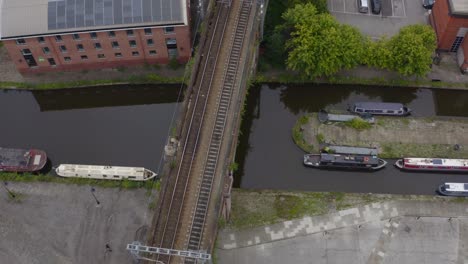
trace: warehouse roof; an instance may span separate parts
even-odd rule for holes
[[[63,33],[112,29],[165,25],[187,24],[185,0],[0,0],[0,39]]]
[[[457,15],[468,15],[468,1],[466,0],[449,0],[451,11],[452,14]]]

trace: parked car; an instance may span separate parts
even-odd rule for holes
[[[433,6],[435,2],[435,0],[422,0],[423,7],[426,9],[432,9]]]
[[[381,0],[369,0],[371,1],[371,5],[372,13],[375,14],[380,14],[381,10]]]

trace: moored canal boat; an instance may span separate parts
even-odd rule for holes
[[[468,183],[445,183],[441,185],[440,185],[438,189],[438,193],[445,196],[453,196],[464,197],[468,197]]]
[[[411,113],[411,109],[407,107],[400,103],[373,102],[357,102],[349,107],[348,111],[358,114],[368,114],[377,115],[398,116],[406,116]]]
[[[40,170],[44,167],[47,162],[47,156],[45,152],[41,150],[35,149],[28,149],[30,150],[22,149],[0,148],[0,171],[9,172],[35,172]]]
[[[404,158],[396,161],[395,166],[402,170],[415,171],[426,171],[449,172],[464,172],[468,173],[468,159],[453,159],[431,158]]]
[[[83,178],[113,180],[122,180],[126,179],[134,181],[146,181],[153,178],[158,175],[150,170],[140,167],[134,167],[112,166],[87,165],[75,164],[61,164],[54,170],[58,175],[64,177],[74,177]]]
[[[319,154],[308,154],[304,155],[304,165],[317,168],[347,169],[354,170],[378,170],[386,166],[387,162],[385,160],[381,159],[376,156],[365,155],[335,154],[321,153]]]

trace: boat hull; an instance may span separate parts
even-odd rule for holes
[[[47,156],[45,152],[41,150],[35,149],[23,150],[25,149],[14,149],[0,148],[0,172],[35,172],[39,171],[44,168],[44,167],[47,162]]]
[[[378,159],[380,163],[376,166],[345,166],[333,164],[324,164],[320,163],[320,154],[309,154],[304,156],[304,160],[303,164],[308,167],[311,167],[321,169],[345,170],[369,171],[374,171],[379,170],[383,168],[387,165],[386,161],[382,159]]]
[[[444,185],[440,185],[438,189],[437,188],[437,193],[443,196],[461,197],[468,197],[468,191],[464,192],[459,192],[449,191],[445,190]]]
[[[394,165],[398,168],[404,171],[425,172],[431,172],[452,173],[468,173],[468,167],[452,167],[454,166],[439,167],[428,165],[412,165],[404,164],[403,160],[401,159],[400,159],[396,161]]]

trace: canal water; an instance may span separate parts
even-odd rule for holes
[[[134,86],[109,86],[32,92],[28,91],[6,90],[0,90],[0,111],[1,115],[0,142],[0,147],[23,148],[37,148],[46,151],[53,167],[63,163],[93,164],[100,165],[141,166],[157,171],[163,152],[173,114],[182,98],[178,98],[180,85],[166,85],[162,86],[148,85],[136,85]]]
[[[293,142],[291,136],[291,129],[299,117],[306,113],[316,112],[324,108],[345,111],[348,105],[356,101],[374,101],[401,102],[413,109],[413,116],[449,116],[468,117],[468,91],[422,89],[398,87],[388,87],[316,85],[288,86],[274,84],[258,86],[250,88],[242,128],[242,133],[236,155],[236,159],[240,169],[235,173],[235,187],[250,189],[270,189],[316,191],[329,191],[373,193],[416,194],[433,194],[437,186],[444,182],[450,181],[459,182],[468,182],[468,175],[427,173],[413,173],[401,172],[393,167],[394,160],[390,160],[386,168],[376,172],[348,172],[323,170],[307,168],[302,165],[303,152]]]

